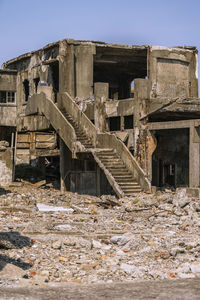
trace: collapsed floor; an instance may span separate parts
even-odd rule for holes
[[[200,277],[200,210],[199,199],[187,194],[185,189],[180,189],[175,192],[157,192],[153,194],[139,194],[135,197],[116,200],[113,196],[104,196],[100,198],[92,196],[75,194],[67,192],[63,193],[52,188],[37,188],[29,184],[16,183],[5,189],[1,188],[0,204],[0,286],[7,286],[48,285],[72,282],[83,284],[94,283],[165,279],[189,278]]]

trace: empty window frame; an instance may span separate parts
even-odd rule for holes
[[[0,103],[15,103],[15,92],[13,91],[0,91]]]
[[[120,131],[121,129],[121,117],[119,116],[115,117],[111,117],[107,120],[109,120],[109,127],[110,131]]]
[[[38,85],[40,81],[40,78],[38,77],[36,79],[35,77],[33,81],[35,82],[34,83],[35,93],[37,93],[37,91]]]
[[[133,129],[133,115],[127,115],[129,116],[124,116],[124,129]]]
[[[24,80],[23,84],[25,97],[25,101],[27,102],[29,97],[29,81],[28,80]]]

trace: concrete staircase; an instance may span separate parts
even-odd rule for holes
[[[126,196],[132,195],[135,193],[141,192],[141,188],[140,186],[133,177],[133,176],[121,159],[113,149],[106,149],[108,150],[103,150],[96,152],[94,156],[96,161],[100,165],[102,164],[104,167],[111,175],[118,186],[119,190],[121,190],[123,195]]]
[[[76,153],[85,152],[90,152],[101,169],[102,169],[113,189],[116,193],[118,197],[130,196],[143,190],[149,190],[151,187],[150,183],[145,174],[135,159],[131,154],[125,144],[117,138],[114,134],[108,133],[98,133],[95,126],[80,109],[78,105],[73,100],[69,94],[65,93],[59,94],[57,106],[43,91],[39,94],[34,94],[28,101],[26,109],[26,115],[38,114],[42,114],[46,117],[70,150],[72,151],[72,157],[76,157]]]
[[[78,125],[73,119],[67,112],[64,111],[66,110],[61,110],[62,113],[70,124],[72,125],[75,131],[76,137],[79,142],[87,149],[95,148],[94,147],[94,146],[91,141],[87,136],[86,134],[83,130],[82,131]]]
[[[108,177],[112,177],[115,182],[115,186],[118,185],[118,193],[122,196],[129,196],[139,192],[141,192],[141,188],[139,184],[134,180],[133,176],[121,159],[113,149],[103,149],[99,151],[101,149],[94,149],[94,146],[84,131],[80,129],[78,125],[73,119],[65,110],[60,110],[70,124],[73,126],[77,139],[86,149],[86,151],[91,151],[95,160],[102,169],[108,171],[104,173],[111,175]]]

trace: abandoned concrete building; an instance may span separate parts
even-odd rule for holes
[[[196,47],[181,47],[137,46],[110,44],[99,42],[66,39],[48,45],[41,49],[20,56],[4,63],[0,72],[0,139],[8,142],[12,151],[4,147],[1,151],[10,151],[12,165],[35,162],[43,169],[46,160],[59,161],[61,190],[98,195],[114,193],[119,197],[130,195],[143,190],[148,192],[152,186],[198,187],[200,183],[200,101],[198,97],[198,84],[197,51]],[[6,169],[11,162],[4,161],[1,154],[2,163]]]

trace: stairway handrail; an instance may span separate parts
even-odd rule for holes
[[[52,125],[59,135],[64,141],[68,147],[72,152],[73,153],[75,153],[76,147],[76,136],[75,131],[73,127],[66,119],[62,113],[53,101],[47,97],[47,95],[43,92],[39,93],[41,94],[34,94],[28,100],[25,112],[26,115],[31,115],[41,113],[39,114],[44,114],[47,120],[50,121],[51,125]],[[67,129],[66,131],[66,127],[67,125]]]
[[[60,109],[64,108],[71,116],[81,128],[85,131],[87,135],[90,139],[95,147],[96,145],[96,141],[97,131],[95,126],[87,116],[84,112],[81,111],[79,106],[67,92],[63,92],[65,93],[59,93],[58,96],[58,106]]]
[[[105,148],[116,149],[119,155],[124,163],[134,176],[137,181],[144,190],[148,190],[151,188],[151,184],[146,175],[144,171],[140,166],[136,159],[132,155],[129,150],[124,143],[113,134],[111,133],[98,133],[95,126],[86,115],[85,113],[81,111],[79,106],[67,92],[64,93],[60,94],[60,96],[65,95],[64,97],[60,99],[61,103],[58,104],[62,106],[61,107],[65,105],[67,114],[68,112],[82,129],[83,129],[93,142],[94,146],[97,148]],[[78,121],[76,117],[76,116],[78,116]],[[66,97],[68,98],[68,103]],[[83,125],[84,122],[84,127]]]
[[[144,190],[150,190],[151,188],[151,184],[149,180],[148,179],[146,174],[137,161],[130,152],[126,145],[118,138],[113,134],[111,133],[102,133],[97,135],[97,147],[100,148],[111,148],[115,149],[117,154],[122,160],[126,166],[131,172],[136,180]]]

